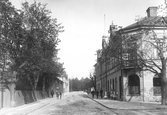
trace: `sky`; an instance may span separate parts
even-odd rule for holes
[[[58,47],[60,50],[57,56],[60,58],[60,62],[64,63],[64,68],[67,73],[69,78],[82,78],[89,77],[90,73],[93,73],[95,64],[97,59],[96,52],[97,50],[102,48],[101,44],[103,35],[108,35],[109,26],[112,24],[120,26],[125,27],[131,24],[135,23],[135,16],[145,17],[147,8],[151,6],[158,6],[164,3],[164,0],[35,0],[44,4],[47,4],[47,9],[52,11],[52,18],[57,18],[58,23],[62,23],[65,31],[59,35],[61,41]],[[21,8],[21,3],[25,1],[26,0],[12,0],[8,0],[17,8]],[[34,0],[27,0],[31,4]]]

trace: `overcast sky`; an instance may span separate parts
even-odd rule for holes
[[[61,43],[59,45],[60,50],[58,55],[60,58],[60,62],[63,62],[67,73],[70,78],[79,77],[77,78],[88,77],[94,68],[93,66],[96,62],[96,50],[101,49],[101,45],[102,37],[105,33],[106,36],[109,26],[112,22],[116,25],[125,27],[135,22],[135,16],[139,15],[142,17],[146,16],[146,11],[148,7],[153,6],[158,6],[164,3],[164,0],[35,0],[47,5],[47,9],[52,10],[52,17],[57,18],[59,23],[61,23],[64,27],[65,32],[60,34],[59,37],[61,39]],[[15,7],[20,8],[20,5],[24,0],[10,0]],[[33,0],[26,0],[32,4]]]

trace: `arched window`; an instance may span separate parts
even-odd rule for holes
[[[138,75],[134,74],[132,76],[131,74],[128,78],[129,94],[133,95],[131,94],[140,94],[140,80]]]

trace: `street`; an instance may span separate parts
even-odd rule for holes
[[[113,115],[111,111],[108,109],[102,106],[91,99],[85,94],[82,92],[72,92],[62,97],[62,99],[57,99],[55,95],[54,98],[51,98],[43,100],[30,104],[24,105],[22,106],[9,109],[10,108],[5,108],[1,110],[0,111],[0,115]]]
[[[162,106],[158,104],[138,103],[137,101],[136,103],[130,102],[124,102],[111,100],[103,99],[92,99],[91,96],[83,92],[71,92],[67,94],[66,94],[61,98],[63,99],[57,99],[55,95],[53,98],[49,98],[32,103],[17,107],[11,108],[4,108],[0,110],[0,115],[166,115],[167,113],[167,108],[166,106]]]

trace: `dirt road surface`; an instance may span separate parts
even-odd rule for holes
[[[150,106],[149,108],[147,105],[148,104],[138,106],[139,103],[131,104],[127,102],[114,101],[110,100],[102,99],[92,99],[91,96],[83,92],[70,92],[62,97],[62,99],[58,99],[55,97],[42,100],[29,104],[17,107],[4,109],[0,110],[0,115],[167,115],[167,108],[161,109],[154,109]],[[131,109],[134,108],[136,109]]]
[[[57,99],[56,97],[47,99],[37,102],[14,108],[11,109],[11,110],[1,113],[1,111],[0,110],[0,115],[114,115],[114,112],[106,108],[92,100],[93,99],[88,98],[88,96],[82,92],[72,92],[62,97],[62,99]]]
[[[82,92],[72,92],[74,93],[70,93],[62,98],[60,101],[60,99],[58,100],[55,98],[50,100],[50,103],[46,106],[42,108],[32,112],[26,115],[113,115],[114,113],[108,109],[99,104],[98,104],[87,96]]]

